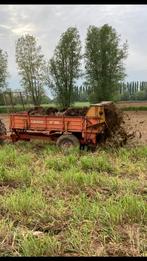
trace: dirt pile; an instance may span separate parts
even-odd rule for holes
[[[64,113],[65,116],[85,116],[88,110],[88,107],[83,107],[79,108],[71,108],[67,109]]]
[[[103,139],[103,144],[107,146],[116,147],[124,146],[125,145],[131,142],[136,136],[136,131],[130,131],[125,124],[124,115],[123,111],[118,108],[114,103],[109,103],[111,104],[104,104],[105,116],[106,120],[106,124],[107,126],[104,132]]]
[[[28,110],[28,113],[31,115],[43,115],[56,116],[60,116],[64,114],[66,116],[82,116],[86,115],[87,110],[88,112],[88,107],[76,108],[72,108],[64,109],[60,110],[54,107],[49,107],[46,109],[42,107],[34,107],[36,108],[32,108]]]
[[[45,115],[46,113],[44,108],[40,106],[35,106],[35,107],[28,110],[29,115]]]

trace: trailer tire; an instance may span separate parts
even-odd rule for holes
[[[77,137],[71,134],[66,135],[66,133],[64,136],[64,134],[60,136],[57,140],[56,145],[62,149],[63,150],[68,150],[69,148],[73,148],[77,147],[78,148],[80,147],[80,143]]]
[[[0,136],[5,135],[6,135],[6,129],[4,124],[0,119]],[[4,140],[0,139],[0,144],[3,144],[4,142]]]

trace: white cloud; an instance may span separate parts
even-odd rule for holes
[[[136,75],[138,75],[140,81],[142,77],[146,78],[147,64],[147,31],[145,26],[147,23],[147,5],[1,5],[0,10],[0,47],[8,52],[9,60],[9,69],[12,79],[17,77],[17,72],[15,60],[15,43],[18,37],[26,33],[32,34],[38,39],[38,43],[41,44],[43,52],[47,58],[50,58],[59,39],[61,34],[70,26],[75,26],[78,28],[84,47],[84,41],[86,37],[86,32],[89,25],[101,26],[106,23],[111,24],[121,36],[122,41],[128,40],[129,48],[129,54],[126,62],[125,62],[128,75],[128,79],[135,79]],[[10,79],[10,87],[11,85],[11,77]]]
[[[20,25],[17,27],[12,29],[11,31],[16,34],[19,35],[30,33],[32,33],[36,31],[36,30],[35,26],[30,24],[25,24],[27,25]]]

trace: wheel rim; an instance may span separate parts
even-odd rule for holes
[[[65,149],[69,149],[73,147],[73,145],[72,141],[68,140],[66,140],[62,142],[61,147],[61,148],[65,150]]]

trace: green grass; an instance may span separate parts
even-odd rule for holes
[[[22,190],[17,189],[17,190],[11,193],[5,197],[4,201],[2,201],[2,205],[5,209],[9,211],[10,214],[17,214],[17,213],[21,214],[30,215],[34,212],[42,210],[42,209],[45,210],[46,204],[45,205],[45,200],[40,192],[34,191],[30,188],[28,188],[24,190],[20,189]]]
[[[135,106],[137,107],[133,106],[129,106],[127,107],[122,107],[121,109],[124,111],[147,111],[147,106]]]
[[[147,146],[127,148],[98,150],[94,153],[83,151],[73,151],[70,155],[63,154],[54,145],[50,145],[46,143],[34,141],[29,143],[21,142],[14,144],[6,144],[0,147],[0,241],[0,256],[7,256],[102,256],[116,255],[121,256],[147,256],[146,244],[147,230],[147,207],[146,203],[147,197],[147,183],[146,179],[147,167]]]
[[[19,251],[22,256],[50,256],[59,255],[60,249],[60,242],[53,236],[46,235],[42,237],[35,237],[31,232],[30,234],[28,233],[26,237],[24,237],[20,238]]]

